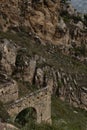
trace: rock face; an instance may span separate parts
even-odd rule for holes
[[[4,39],[0,39],[0,100],[8,102],[19,98],[19,91],[18,93],[19,88],[18,83],[21,82],[22,86],[28,83],[28,87],[33,86],[39,88],[50,86],[50,92],[52,89],[52,93],[59,97],[63,100],[65,100],[76,107],[83,108],[87,110],[87,80],[86,82],[87,75],[86,71],[85,74],[66,71],[61,67],[55,67],[55,63],[53,64],[51,60],[50,55],[56,59],[56,63],[62,65],[64,62],[63,57],[58,59],[56,53],[61,50],[61,52],[67,55],[71,55],[71,56],[80,60],[80,61],[84,61],[87,57],[87,28],[82,19],[81,14],[76,13],[74,9],[69,5],[61,5],[61,10],[60,7],[60,1],[58,0],[6,0],[2,0],[0,3],[0,32],[5,32],[9,31],[14,33],[27,32],[27,35],[33,38],[39,46],[45,47],[47,57],[44,57],[45,53],[42,55],[34,53],[32,57],[25,52],[28,50],[21,45],[19,46],[11,40]],[[12,95],[7,95],[10,91]],[[4,94],[6,95],[5,100],[4,98]],[[52,65],[48,62],[51,61]],[[78,69],[78,63],[77,66]],[[68,64],[67,67],[68,70]],[[38,50],[41,51],[43,50]],[[60,14],[59,11],[60,10]]]
[[[17,32],[24,31],[28,33],[30,35],[35,35],[40,39],[45,42],[49,41],[50,42],[59,46],[63,53],[66,54],[70,55],[79,59],[82,61],[86,59],[87,55],[85,50],[84,52],[84,45],[87,51],[87,36],[86,25],[84,24],[85,18],[84,20],[84,15],[77,13],[73,7],[72,8],[71,4],[60,4],[60,0],[54,0],[56,1],[51,0],[47,1],[48,0],[36,0],[38,1],[32,0],[8,0],[3,0],[1,1],[0,2],[0,30],[5,32],[8,31],[8,30],[16,33]]]
[[[13,80],[9,81],[8,80],[8,79],[3,82],[5,83],[0,83],[0,101],[2,101],[4,103],[15,101],[18,97],[18,86],[16,82],[16,81]]]
[[[4,103],[13,101],[17,99],[18,97],[18,87],[17,82],[10,77],[11,76],[15,66],[16,54],[16,48],[13,44],[12,46],[12,42],[7,40],[8,39],[1,39],[0,42],[0,101],[2,101]]]
[[[16,53],[16,47],[14,45],[13,46],[11,42],[6,39],[2,40],[1,39],[0,46],[0,63],[2,70],[3,70],[9,74],[7,75],[11,75],[12,73],[12,69],[15,65]]]
[[[23,1],[25,0],[8,0],[8,1],[3,0],[1,1],[0,2],[0,13],[1,11],[0,22],[1,30],[6,31],[9,29],[11,29],[15,30],[19,27],[23,27],[24,26],[28,28],[30,32],[30,30],[37,34],[40,38],[45,39],[46,36],[48,41],[51,37],[51,40],[55,32],[55,29],[58,23],[58,11],[60,6],[59,4],[59,0],[52,1],[52,0],[49,1],[45,0],[39,1],[29,0]]]
[[[41,88],[48,86],[50,86],[50,92],[51,90],[53,95],[54,94],[64,100],[68,102],[73,106],[83,108],[87,110],[87,86],[86,88],[87,82],[86,78],[87,74],[85,73],[82,74],[78,73],[71,73],[66,71],[62,68],[55,68],[46,63],[47,62],[46,59],[41,56],[37,55],[33,55],[32,57],[29,57],[27,53],[26,48],[18,47],[15,43],[5,39],[1,39],[0,46],[0,55],[1,53],[0,60],[0,100],[6,103],[6,102],[10,102],[15,100],[19,98],[19,87],[17,82],[23,82],[23,83],[23,87],[25,85],[24,83],[28,83],[30,85],[28,86],[27,87],[32,86],[32,85],[38,89]],[[51,52],[53,56],[54,52],[56,48],[51,45],[50,46],[50,50],[49,51],[51,55]],[[9,66],[9,69],[7,69],[7,66]],[[28,90],[29,92],[31,91],[29,90]],[[14,78],[15,80],[12,79]],[[32,87],[28,88],[29,89]],[[26,86],[25,87],[26,90]]]
[[[62,3],[60,14],[64,22],[62,22],[63,27],[65,22],[66,27],[65,28],[61,28],[61,26],[59,25],[61,29],[61,31],[59,31],[59,33],[61,37],[59,39],[59,45],[61,42],[61,46],[60,47],[63,53],[70,55],[73,57],[75,57],[81,61],[85,61],[84,60],[87,56],[86,52],[87,50],[84,50],[84,48],[87,49],[87,30],[86,32],[87,24],[86,26],[85,21],[84,14],[83,14],[76,12],[76,11],[72,6],[72,5],[68,3],[63,5]],[[61,20],[60,21],[61,23]]]

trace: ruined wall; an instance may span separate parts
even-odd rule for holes
[[[18,97],[18,86],[16,82],[17,81],[12,80],[10,81],[8,81],[4,83],[0,84],[0,101],[2,101],[3,103],[12,102],[10,101],[15,101]]]
[[[12,118],[13,119],[15,119],[18,114],[23,110],[27,108],[32,107],[36,110],[37,114],[37,123],[45,122],[50,123],[51,123],[51,93],[48,88],[47,86],[46,88],[44,88],[32,93],[29,95],[25,96],[25,97],[15,101],[14,103],[10,104],[7,106],[8,110],[7,110],[10,115]]]

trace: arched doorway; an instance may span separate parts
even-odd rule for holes
[[[15,123],[16,123],[21,126],[25,126],[26,124],[30,124],[31,126],[32,122],[34,125],[37,120],[37,113],[35,108],[31,107],[24,109],[17,115],[15,119]]]

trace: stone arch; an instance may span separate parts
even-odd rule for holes
[[[15,123],[16,122],[21,125],[25,125],[27,122],[31,122],[29,123],[33,122],[33,123],[37,122],[37,110],[33,107],[28,107],[23,109],[16,115],[15,119]]]
[[[36,110],[36,117],[37,115],[36,120],[36,122],[39,123],[44,122],[52,124],[51,123],[51,95],[50,91],[52,90],[48,89],[49,86],[46,86],[48,87],[38,90],[36,90],[38,91],[30,94],[31,95],[26,95],[26,97],[22,98],[21,98],[17,100],[13,103],[9,104],[8,104],[7,108],[8,106],[7,112],[8,112],[10,116],[12,121],[14,122],[18,114],[24,110],[26,110],[26,109],[31,107],[34,108],[35,112]]]

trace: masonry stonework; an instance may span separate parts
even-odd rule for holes
[[[20,112],[25,109],[31,107],[35,109],[37,114],[37,123],[45,122],[47,123],[51,123],[49,124],[53,123],[51,121],[51,90],[50,92],[47,86],[46,88],[45,88],[38,90],[37,91],[30,94],[26,96],[25,97],[15,101],[14,103],[10,104],[7,106],[8,110],[7,110],[9,114],[12,118],[14,121],[15,119]]]
[[[4,103],[15,101],[17,98],[18,100],[18,86],[16,82],[17,81],[12,80],[7,82],[6,80],[4,83],[0,84],[0,101],[2,101]]]

